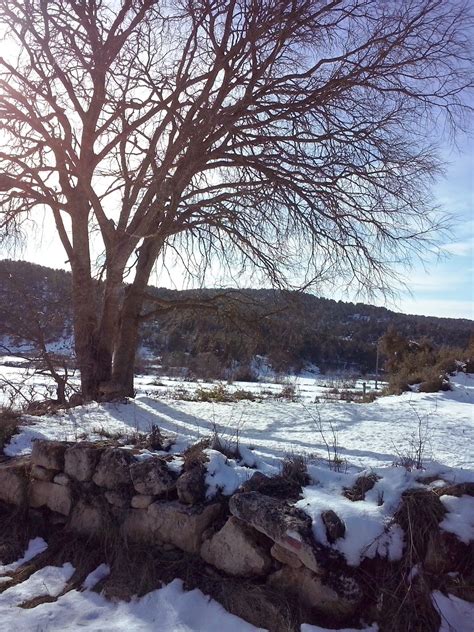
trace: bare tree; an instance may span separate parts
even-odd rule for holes
[[[304,283],[335,276],[373,292],[389,287],[394,262],[405,261],[432,236],[440,221],[429,196],[430,181],[442,165],[426,133],[431,125],[462,124],[466,90],[472,87],[469,54],[470,2],[437,0],[153,0],[0,0],[0,27],[11,54],[0,59],[0,119],[1,123],[0,198],[2,236],[11,235],[42,206],[52,214],[72,269],[75,340],[84,396],[96,397],[100,383],[112,381],[123,393],[133,394],[133,368],[142,303],[151,270],[162,253],[172,248],[189,266],[193,256],[206,263],[215,256],[261,269],[273,283],[287,284],[298,273]],[[91,261],[91,231],[96,231],[103,245],[104,286],[94,284]],[[124,273],[133,267],[134,279],[123,293]]]

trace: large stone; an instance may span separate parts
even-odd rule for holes
[[[155,499],[155,497],[151,495],[143,495],[139,494],[133,496],[131,500],[131,507],[137,509],[146,509]]]
[[[13,504],[19,506],[23,505],[26,501],[27,497],[27,489],[30,466],[30,460],[26,457],[9,460],[11,461],[0,463],[0,500],[9,504]]]
[[[221,506],[218,502],[205,506],[185,506],[177,501],[164,502],[159,501],[150,505],[147,511],[154,520],[154,535],[163,542],[172,544],[178,548],[191,553],[200,553],[203,533],[209,526],[221,514]]]
[[[299,569],[284,567],[271,575],[268,580],[268,585],[285,593],[294,595],[305,608],[315,609],[331,617],[331,619],[342,620],[352,615],[360,602],[362,594],[358,585],[352,578],[345,577],[341,579],[339,590],[324,583],[320,577],[303,566]]]
[[[288,550],[299,558],[303,565],[315,572],[321,572],[319,559],[322,557],[322,553],[313,540],[311,530],[311,519],[299,510],[289,506],[283,501],[255,492],[247,492],[233,495],[229,502],[229,509],[232,514],[264,534],[282,547]]]
[[[65,455],[64,472],[76,480],[82,482],[91,480],[98,462],[103,451],[103,449],[91,442],[82,442],[72,446],[66,450]]]
[[[69,523],[69,528],[73,531],[82,535],[97,537],[104,534],[108,523],[108,513],[105,505],[105,501],[101,501],[98,497],[97,499],[80,499],[75,505],[72,510]]]
[[[56,484],[65,486],[69,486],[71,482],[71,480],[68,475],[62,472],[55,475],[53,480]]]
[[[177,480],[176,485],[178,497],[181,502],[191,505],[197,504],[203,501],[205,496],[205,469],[202,465],[198,465],[181,474]]]
[[[31,456],[32,464],[41,466],[50,470],[61,471],[64,469],[64,458],[65,452],[69,444],[65,442],[44,440],[42,439],[33,441],[32,453]]]
[[[49,470],[39,465],[33,465],[31,468],[31,477],[35,479],[49,482],[52,481],[55,476],[55,470]]]
[[[264,547],[257,539],[256,532],[232,516],[226,523],[223,528],[210,539],[205,541],[201,548],[201,556],[206,562],[231,575],[238,576],[258,576],[265,575],[269,572],[271,565],[271,559],[268,553],[268,547]]]
[[[272,557],[281,563],[289,566],[293,568],[301,568],[302,564],[301,560],[294,553],[283,547],[275,543],[274,543],[270,550]]]
[[[127,514],[121,526],[123,536],[133,542],[138,542],[150,544],[161,544],[161,541],[158,536],[156,530],[156,521],[153,515],[145,509],[131,509]]]
[[[196,505],[204,500],[205,490],[206,492],[205,479],[206,471],[202,465],[197,465],[186,472],[183,472],[176,482],[176,488],[179,500],[187,505]]]
[[[115,448],[108,448],[102,453],[93,478],[93,482],[97,485],[109,489],[114,489],[121,486],[131,484],[130,469],[130,465],[133,459],[132,454],[127,450]]]
[[[165,460],[158,457],[154,457],[133,463],[130,467],[130,473],[134,488],[139,494],[150,495],[159,495],[168,493],[176,488],[176,477],[168,468]]]
[[[29,494],[29,503],[31,507],[36,508],[46,506],[51,510],[66,516],[69,515],[72,504],[72,497],[70,488],[52,482],[32,480],[30,485]]]

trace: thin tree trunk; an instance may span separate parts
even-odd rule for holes
[[[139,331],[140,317],[144,301],[144,293],[148,284],[150,274],[163,242],[156,239],[145,239],[141,247],[137,264],[135,278],[132,284],[126,288],[120,319],[113,361],[113,373],[112,380],[118,392],[125,396],[134,397],[134,371]]]

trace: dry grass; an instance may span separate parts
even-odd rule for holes
[[[289,482],[292,487],[299,486],[300,489],[310,483],[310,478],[307,469],[307,461],[304,456],[296,454],[287,454],[282,462],[281,473],[282,478]]]
[[[194,444],[190,446],[185,450],[183,454],[184,462],[184,471],[188,471],[198,466],[202,466],[208,461],[208,457],[203,451],[211,446],[211,438],[205,438]]]
[[[13,435],[17,433],[20,420],[20,414],[8,408],[1,407],[0,410],[0,455],[3,454],[3,449],[10,441]]]
[[[401,526],[405,534],[405,545],[403,557],[399,563],[390,565],[385,563],[382,571],[376,579],[381,596],[379,623],[381,632],[438,632],[440,625],[440,617],[432,602],[431,593],[433,588],[429,577],[423,570],[423,564],[430,539],[439,538],[439,523],[445,514],[445,510],[438,496],[429,489],[411,489],[403,494],[401,503],[393,519]],[[413,576],[414,567],[420,570]]]

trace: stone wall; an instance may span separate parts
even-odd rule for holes
[[[105,444],[85,442],[73,443],[38,440],[34,442],[31,456],[14,459],[0,464],[0,500],[11,505],[27,507],[30,512],[40,511],[56,526],[61,523],[66,530],[93,538],[99,538],[112,528],[126,541],[162,547],[174,547],[201,558],[203,562],[230,578],[252,581],[295,599],[304,608],[330,616],[331,620],[349,621],[363,599],[361,589],[349,570],[335,582],[329,569],[339,562],[334,553],[317,545],[312,536],[310,518],[286,502],[263,493],[266,477],[258,472],[230,498],[221,497],[206,502],[204,494],[204,467],[198,463],[182,471],[172,465],[170,456],[144,455],[137,451]]]
[[[194,565],[223,586],[221,596],[235,595],[232,602],[221,600],[227,609],[257,626],[276,632],[300,629],[297,625],[288,625],[282,614],[283,603],[299,621],[330,627],[355,627],[363,622],[377,621],[381,630],[419,630],[406,625],[406,620],[415,622],[422,594],[426,608],[433,610],[431,591],[442,585],[451,593],[472,601],[474,543],[464,544],[453,535],[438,528],[445,511],[439,498],[441,494],[474,496],[474,483],[458,484],[432,490],[420,484],[403,495],[401,505],[393,517],[406,534],[405,556],[395,563],[381,558],[365,559],[358,568],[350,567],[337,551],[314,541],[311,518],[289,502],[282,477],[269,478],[257,471],[231,497],[219,496],[206,500],[204,455],[198,444],[182,455],[127,448],[107,443],[80,442],[76,443],[36,440],[31,456],[15,458],[0,464],[0,502],[10,507],[18,507],[33,522],[40,517],[46,533],[59,531],[91,540],[112,539],[119,548],[124,544],[141,552],[153,549],[184,560],[185,570]],[[326,510],[320,514],[330,543],[344,536],[345,526],[333,510]],[[355,487],[345,491],[346,497],[355,502],[360,501],[377,479],[369,476],[357,480]],[[426,630],[439,629],[438,613],[434,613],[435,626]],[[218,598],[205,583],[203,591]],[[418,568],[416,578],[412,578],[412,568]]]

